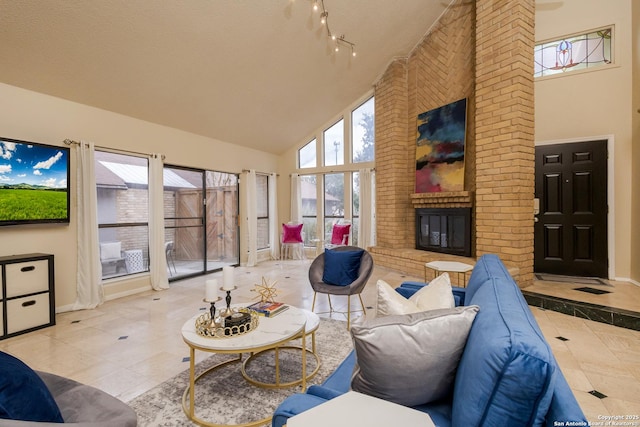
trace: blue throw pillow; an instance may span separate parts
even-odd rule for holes
[[[16,358],[0,351],[0,419],[46,422],[65,423],[56,403],[43,381],[32,369]]]
[[[361,258],[364,250],[349,251],[329,250],[325,250],[324,257],[324,261],[323,282],[331,285],[346,286],[351,284],[358,276]]]

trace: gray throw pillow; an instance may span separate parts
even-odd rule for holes
[[[402,315],[393,315],[366,320],[352,326],[351,331],[357,361],[352,378],[351,389],[366,394],[407,406],[413,406],[438,400],[450,394],[452,389],[458,364],[466,343],[467,337],[479,307],[475,306],[449,308]]]

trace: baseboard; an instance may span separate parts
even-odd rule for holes
[[[56,314],[68,312],[73,311],[73,308],[74,304],[67,304],[69,305],[59,306],[55,308],[55,312]]]
[[[637,286],[640,286],[640,282],[637,281],[630,278],[624,277],[615,277],[614,279],[610,279],[610,280],[624,282],[630,283]]]
[[[133,295],[148,291],[154,289],[149,285],[147,285],[139,288],[129,289],[124,291],[118,292],[111,294],[105,295],[105,301],[109,301],[124,297]]]

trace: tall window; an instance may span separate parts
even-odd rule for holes
[[[604,66],[612,62],[612,28],[610,27],[588,33],[537,44],[534,49],[534,77],[540,77],[584,69]]]
[[[315,138],[308,143],[298,151],[298,160],[300,168],[311,168],[316,167],[316,140]]]
[[[344,120],[342,119],[324,131],[323,144],[324,142],[324,165],[327,166],[340,165],[344,164]]]
[[[342,113],[342,118],[329,126],[318,129],[314,139],[301,147],[298,151],[298,169],[302,169],[302,199],[305,236],[305,245],[313,247],[318,240],[325,241],[332,230],[333,224],[341,220],[352,221],[350,241],[355,243],[359,225],[360,205],[360,191],[358,170],[375,167],[375,100],[373,96],[357,103]],[[322,200],[317,200],[318,191]]]
[[[95,151],[95,168],[97,191],[97,204],[100,252],[102,268],[102,278],[105,279],[148,271],[149,261],[148,198],[148,158],[100,151]]]
[[[358,231],[359,227],[360,207],[360,181],[358,172],[354,172],[352,175],[352,225],[351,229],[353,245],[358,245]]]
[[[256,176],[257,202],[257,250],[269,248],[269,203],[268,180],[268,175],[258,174]]]
[[[301,181],[302,214],[303,228],[305,232],[304,235],[304,244],[307,246],[312,246],[312,240],[317,239],[317,179],[316,175],[305,175],[300,177]]]
[[[372,97],[352,112],[352,162],[356,163],[365,162],[370,162],[374,160],[375,141],[374,124],[374,98]]]
[[[344,218],[345,208],[345,204],[344,173],[333,173],[324,175],[324,208],[325,230],[325,235],[330,235],[333,225]]]

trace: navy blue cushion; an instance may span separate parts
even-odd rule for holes
[[[8,354],[0,352],[0,419],[7,419],[27,421],[50,422],[63,423],[64,421],[56,403],[43,381],[35,372],[18,359]]]
[[[361,258],[364,250],[349,251],[341,250],[325,250],[324,257],[324,261],[323,282],[327,284],[342,286],[350,285],[358,276]]]

